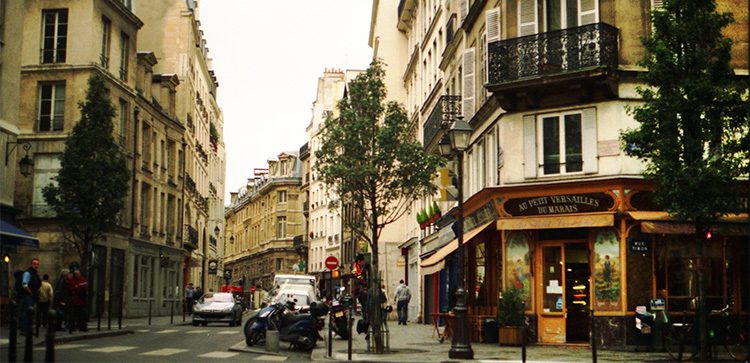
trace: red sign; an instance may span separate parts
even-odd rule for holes
[[[334,270],[338,268],[339,263],[338,259],[334,256],[328,256],[325,261],[325,266],[330,270]]]

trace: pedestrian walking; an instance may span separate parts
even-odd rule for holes
[[[68,286],[68,282],[73,276],[69,269],[62,269],[61,273],[55,285],[53,302],[57,313],[57,329],[60,330],[67,329],[70,319],[70,305],[71,307],[70,295]]]
[[[71,298],[72,311],[70,324],[73,324],[73,329],[77,328],[83,332],[88,330],[87,298],[88,288],[87,280],[81,273],[80,269],[74,269],[72,278],[68,281],[68,287]]]
[[[397,288],[395,294],[394,300],[397,306],[398,324],[401,325],[407,325],[408,311],[408,305],[411,298],[411,294],[409,288],[404,282],[404,279],[399,281],[400,284]]]
[[[192,315],[193,311],[193,307],[195,299],[195,294],[196,292],[193,286],[193,283],[188,283],[186,288],[185,289],[185,300],[186,310],[188,314],[188,315]]]
[[[40,265],[40,260],[37,258],[32,258],[30,266],[21,276],[21,280],[20,287],[17,280],[17,298],[20,303],[21,308],[20,319],[20,331],[21,335],[24,335],[29,327],[29,309],[36,306],[39,299],[39,290],[41,286],[41,280],[38,275],[38,269]]]
[[[37,311],[37,321],[46,328],[49,314],[49,310],[54,297],[54,290],[52,286],[49,281],[49,274],[44,274],[42,279],[41,284],[39,291],[39,301]]]

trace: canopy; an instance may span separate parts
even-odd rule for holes
[[[0,220],[0,244],[7,246],[23,246],[35,248],[39,248],[39,240],[29,232],[24,230],[5,220]]]
[[[421,262],[421,267],[423,268],[432,267],[442,262],[444,258],[453,252],[458,248],[458,240],[456,238],[439,249],[438,251]],[[464,235],[464,244],[471,240],[478,234],[494,223],[496,222],[493,220],[473,229]],[[430,271],[436,272],[434,267],[428,270]],[[436,269],[438,271],[443,267]]]

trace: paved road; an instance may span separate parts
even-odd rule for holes
[[[131,326],[135,333],[119,336],[90,339],[57,344],[56,349],[56,361],[61,362],[209,362],[263,361],[270,362],[287,362],[309,361],[309,353],[287,352],[282,344],[282,352],[285,356],[229,351],[230,347],[244,340],[241,327],[229,327],[225,325],[212,324],[207,326],[171,325]],[[34,360],[40,362],[44,360],[44,347],[35,347]],[[18,357],[20,362],[23,358],[23,346],[19,346]],[[7,350],[2,349],[2,361],[7,360]],[[322,342],[318,344],[318,350],[323,346]]]

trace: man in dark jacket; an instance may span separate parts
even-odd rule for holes
[[[33,258],[31,261],[31,266],[23,273],[22,277],[21,288],[18,292],[18,298],[20,302],[21,309],[20,316],[20,330],[22,335],[26,334],[28,328],[30,330],[29,319],[30,309],[36,306],[38,299],[38,293],[41,286],[41,280],[38,275],[38,269],[41,261],[37,258]]]
[[[73,276],[69,269],[63,269],[60,276],[55,285],[54,305],[58,315],[57,324],[57,329],[59,330],[66,329],[71,322],[70,316],[71,300],[68,286],[68,282]]]

